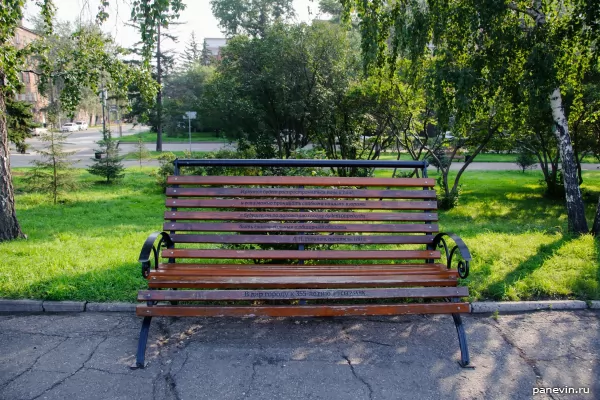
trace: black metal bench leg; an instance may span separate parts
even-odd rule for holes
[[[461,352],[461,360],[458,364],[463,368],[469,368],[473,370],[474,366],[470,365],[470,360],[467,341],[466,335],[460,314],[454,313],[452,315],[456,328],[458,336],[459,344]]]
[[[141,329],[140,334],[136,359],[136,364],[134,368],[138,368],[143,369],[145,366],[145,356],[147,341],[148,339],[150,326],[152,317],[150,316],[146,316],[143,321]]]

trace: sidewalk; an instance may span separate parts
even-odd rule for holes
[[[129,370],[134,359],[141,320],[130,313],[91,313],[0,316],[0,399],[260,399],[489,399],[530,399],[535,387],[590,387],[590,395],[538,395],[534,398],[571,399],[598,398],[600,393],[600,312],[584,311],[548,311],[492,317],[467,315],[465,321],[474,371],[461,369],[457,363],[459,353],[456,333],[450,315],[382,318],[256,319],[154,318],[146,357],[150,364],[143,370]]]

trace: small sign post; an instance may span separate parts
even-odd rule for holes
[[[196,119],[197,113],[198,112],[191,111],[187,111],[184,117],[185,118],[189,119],[188,120],[189,141],[190,149],[190,154],[192,151],[192,147],[191,128],[191,119]]]

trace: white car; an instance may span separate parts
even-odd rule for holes
[[[76,121],[75,123],[78,127],[79,130],[87,130],[88,128],[88,124],[86,122],[82,121]]]
[[[61,126],[61,131],[64,132],[75,132],[79,130],[79,128],[76,123],[74,123],[68,122],[70,123],[66,123]]]

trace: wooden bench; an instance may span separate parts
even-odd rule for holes
[[[151,317],[157,316],[314,317],[451,313],[458,333],[462,367],[470,367],[467,343],[460,314],[470,312],[470,303],[460,300],[468,295],[468,288],[457,286],[459,276],[465,278],[469,272],[470,253],[462,240],[453,234],[439,233],[434,179],[427,177],[427,162],[385,162],[333,160],[175,160],[175,175],[168,178],[164,232],[153,233],[145,242],[139,258],[149,289],[139,291],[137,315],[143,317],[136,363],[136,368],[143,368]],[[195,176],[179,175],[180,167],[220,165],[319,167],[348,166],[421,169],[423,178],[375,178],[299,176]],[[449,236],[456,243],[450,251],[445,239]],[[443,249],[446,261],[440,264],[439,249]],[[450,269],[452,261],[458,257],[457,269]]]

